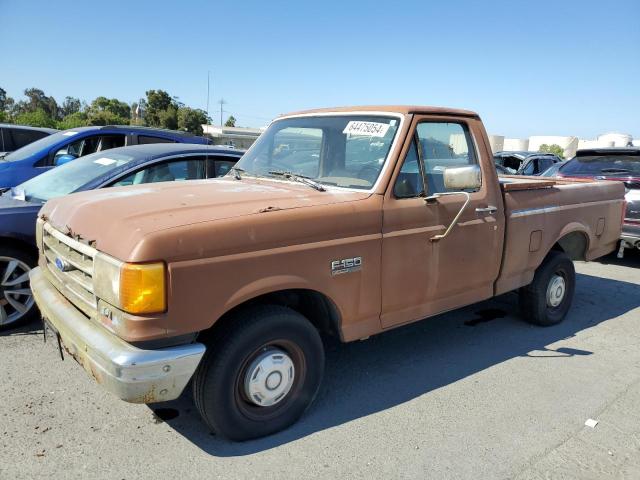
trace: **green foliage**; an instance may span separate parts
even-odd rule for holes
[[[177,106],[175,101],[166,91],[160,90],[150,90],[146,92],[146,109],[144,117],[147,125],[156,127],[171,128],[177,128]],[[166,125],[175,125],[174,127],[170,127]]]
[[[178,127],[178,108],[174,105],[170,105],[167,109],[157,112],[158,123],[152,125],[147,121],[148,126],[154,126],[167,129],[176,130]]]
[[[39,110],[42,110],[46,115],[52,119],[56,119],[58,115],[58,106],[56,100],[52,97],[47,97],[42,90],[35,88],[29,88],[24,90],[24,94],[27,98],[27,100],[18,102],[15,106],[15,112],[16,116],[26,113],[34,113]]]
[[[564,149],[560,146],[556,144],[552,144],[550,145],[546,144],[542,144],[539,149],[540,152],[555,154],[557,156],[562,159],[564,159]]]
[[[8,122],[8,114],[5,112],[0,110],[0,121],[1,123],[5,123]]]
[[[87,125],[97,126],[114,125],[128,125],[130,122],[128,116],[127,118],[119,116],[108,110],[102,110],[104,111],[89,112],[87,116]]]
[[[57,123],[57,128],[63,130],[89,125],[86,113],[78,111],[65,116],[62,120]]]
[[[236,118],[231,115],[226,121],[224,126],[229,127],[235,127],[236,125]]]
[[[203,135],[202,125],[208,123],[212,120],[207,116],[206,112],[200,109],[193,109],[189,107],[182,107],[178,109],[178,128],[181,130],[187,131],[197,135]]]
[[[67,96],[63,102],[60,108],[60,116],[64,118],[70,115],[75,114],[80,112],[82,105],[80,99],[73,97]]]
[[[87,112],[90,122],[92,117],[104,118],[108,118],[109,114],[114,117],[118,117],[122,119],[127,119],[127,124],[131,114],[130,106],[126,103],[113,98],[109,99],[103,96],[98,96],[91,104],[88,108],[88,112]],[[101,123],[92,123],[97,125]]]
[[[44,127],[55,128],[56,124],[55,120],[46,112],[42,109],[38,109],[31,112],[31,111],[18,114],[15,118],[15,123],[22,125],[26,125],[40,127]]]

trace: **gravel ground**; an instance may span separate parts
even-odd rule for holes
[[[0,340],[2,366],[0,390],[3,406],[0,410],[0,478],[92,478],[96,479],[173,478],[408,478],[541,478],[640,478],[640,255],[634,254],[622,261],[609,257],[597,263],[577,263],[578,283],[572,312],[562,324],[548,328],[531,327],[517,317],[516,295],[510,294],[349,345],[328,344],[326,377],[318,399],[298,424],[282,433],[256,441],[233,444],[213,436],[201,424],[188,392],[176,401],[152,407],[122,403],[100,389],[70,358],[63,362],[50,344],[43,346],[40,326],[2,333]],[[589,418],[599,421],[594,429],[584,425]]]

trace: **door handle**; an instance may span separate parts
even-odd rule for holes
[[[490,206],[484,207],[479,207],[475,209],[476,212],[481,213],[486,213],[493,214],[497,212],[497,207],[489,205]]]

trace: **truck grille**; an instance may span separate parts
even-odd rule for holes
[[[74,239],[53,228],[49,223],[44,223],[43,228],[43,253],[47,269],[58,283],[58,287],[62,294],[79,309],[89,316],[94,316],[97,310],[97,299],[93,291],[93,267],[96,250],[88,245]]]

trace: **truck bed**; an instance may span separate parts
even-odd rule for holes
[[[597,181],[586,179],[563,179],[514,176],[500,177],[505,213],[505,237],[502,268],[494,290],[497,295],[530,284],[536,270],[549,250],[560,247],[574,260],[591,260],[614,250],[619,239],[624,188],[621,182]]]

